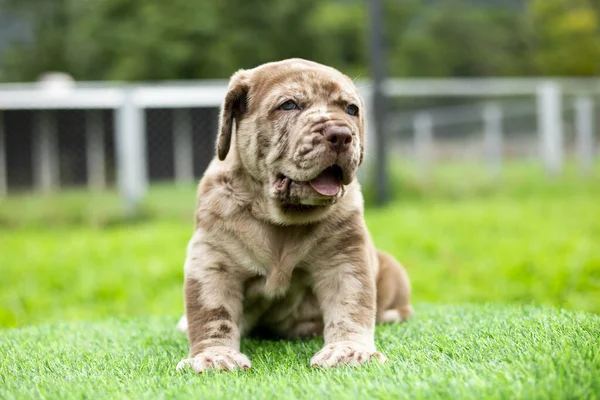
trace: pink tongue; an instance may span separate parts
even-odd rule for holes
[[[335,196],[339,192],[340,188],[340,181],[332,169],[328,168],[313,180],[309,181],[309,183],[315,191],[322,195],[327,196]]]

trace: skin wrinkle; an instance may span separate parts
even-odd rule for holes
[[[311,361],[312,365],[327,366],[366,361],[373,357],[384,359],[374,348],[374,321],[387,310],[409,309],[410,287],[405,270],[390,256],[380,256],[374,247],[363,218],[363,202],[359,184],[354,178],[364,150],[364,106],[352,81],[334,69],[304,60],[293,59],[236,72],[232,77],[222,110],[217,141],[217,157],[212,161],[199,184],[196,215],[196,232],[190,241],[185,267],[185,297],[190,355],[179,365],[188,365],[200,372],[207,368],[216,368],[214,359],[226,358],[226,369],[249,367],[250,362],[239,350],[240,335],[268,332],[276,337],[294,338],[324,335],[326,345]],[[337,195],[323,198],[306,183],[335,162],[348,178]],[[324,139],[323,130],[331,126],[345,126],[353,133],[352,145],[340,154]],[[284,111],[277,108],[290,98],[296,101],[301,110]],[[349,116],[344,109],[349,103],[359,107],[358,116]],[[287,185],[276,185],[282,175],[288,179]]]

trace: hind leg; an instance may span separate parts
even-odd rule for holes
[[[377,310],[376,323],[388,323],[403,322],[410,318],[413,313],[413,309],[410,303],[411,288],[409,278],[403,266],[390,255],[378,250],[377,253],[379,264],[379,273],[377,281]]]

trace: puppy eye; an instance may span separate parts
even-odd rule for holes
[[[353,104],[350,104],[346,107],[345,112],[348,114],[352,116],[356,116],[357,115],[359,110],[357,106]]]
[[[287,111],[298,109],[298,105],[293,101],[291,100],[289,100],[280,105],[279,109]]]

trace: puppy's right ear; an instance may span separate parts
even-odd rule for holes
[[[243,70],[239,70],[231,77],[227,94],[221,109],[220,116],[219,132],[217,140],[217,153],[220,160],[225,160],[230,148],[233,125],[234,120],[239,124],[239,118],[247,111],[247,96],[249,88],[249,71]]]

